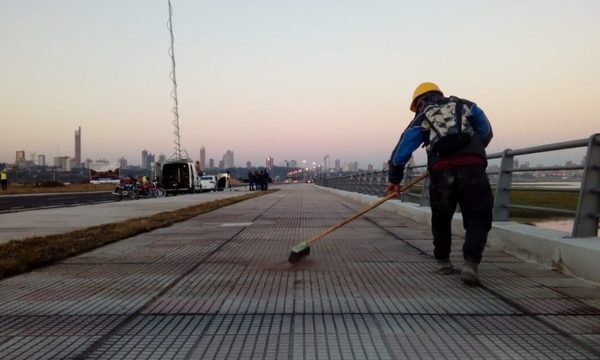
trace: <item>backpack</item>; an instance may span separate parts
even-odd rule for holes
[[[462,100],[456,97],[452,96],[434,102],[426,107],[422,113],[423,119],[421,124],[422,128],[428,135],[425,140],[427,150],[438,156],[446,156],[454,154],[466,147],[471,141],[476,132],[470,120],[472,113],[469,106]]]

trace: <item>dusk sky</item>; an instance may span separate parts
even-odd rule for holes
[[[476,102],[489,116],[495,135],[488,152],[584,138],[600,131],[598,106],[600,86],[600,0],[445,1],[309,0],[198,1],[172,0],[180,113],[181,143],[195,161],[202,145],[217,162],[229,148],[235,152],[235,165],[264,165],[265,156],[273,156],[277,165],[285,159],[320,163],[325,155],[343,162],[358,161],[362,168],[369,163],[380,169],[413,115],[408,109],[414,88],[423,81],[435,81],[447,95],[456,95]],[[142,149],[169,156],[173,153],[172,114],[167,0],[0,0],[0,122],[0,162],[14,162],[16,150],[45,155],[49,163],[54,156],[74,156],[74,130],[82,126],[82,158],[115,160],[124,155],[132,165],[140,163]],[[416,158],[424,160],[421,149]]]

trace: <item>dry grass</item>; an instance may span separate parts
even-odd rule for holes
[[[33,269],[53,263],[132,236],[159,228],[169,226],[173,224],[220,208],[263,195],[271,193],[278,190],[260,191],[241,196],[213,201],[185,208],[153,215],[148,217],[132,219],[117,223],[107,224],[74,231],[64,234],[28,238],[23,240],[16,240],[0,245],[0,279],[29,271]]]
[[[30,194],[43,193],[52,193],[75,192],[82,192],[105,191],[111,191],[115,188],[115,184],[92,184],[87,183],[83,184],[73,184],[62,186],[45,187],[30,185],[15,185],[9,184],[7,191],[0,191],[0,195]]]

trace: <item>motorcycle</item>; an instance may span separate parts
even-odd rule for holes
[[[139,193],[139,189],[135,179],[129,178],[122,179],[113,192],[113,197],[114,195],[116,201],[120,201],[124,198],[135,199],[139,199],[140,194]]]
[[[157,183],[150,181],[143,183],[139,186],[138,191],[138,198],[139,196],[146,197],[161,197],[165,196],[166,192],[166,191],[157,185]]]

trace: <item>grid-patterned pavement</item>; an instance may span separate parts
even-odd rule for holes
[[[600,287],[487,249],[481,269],[483,288],[464,287],[457,275],[436,275],[433,270],[431,235],[427,227],[378,209],[338,230],[313,246],[311,254],[295,266],[286,261],[292,246],[351,215],[363,205],[307,185],[284,187],[282,191],[221,209],[172,226],[124,240],[46,268],[0,281],[0,359],[74,358],[105,359],[153,358],[214,359],[415,359],[419,358],[476,359],[600,359]],[[454,243],[454,262],[460,264],[460,239]]]

